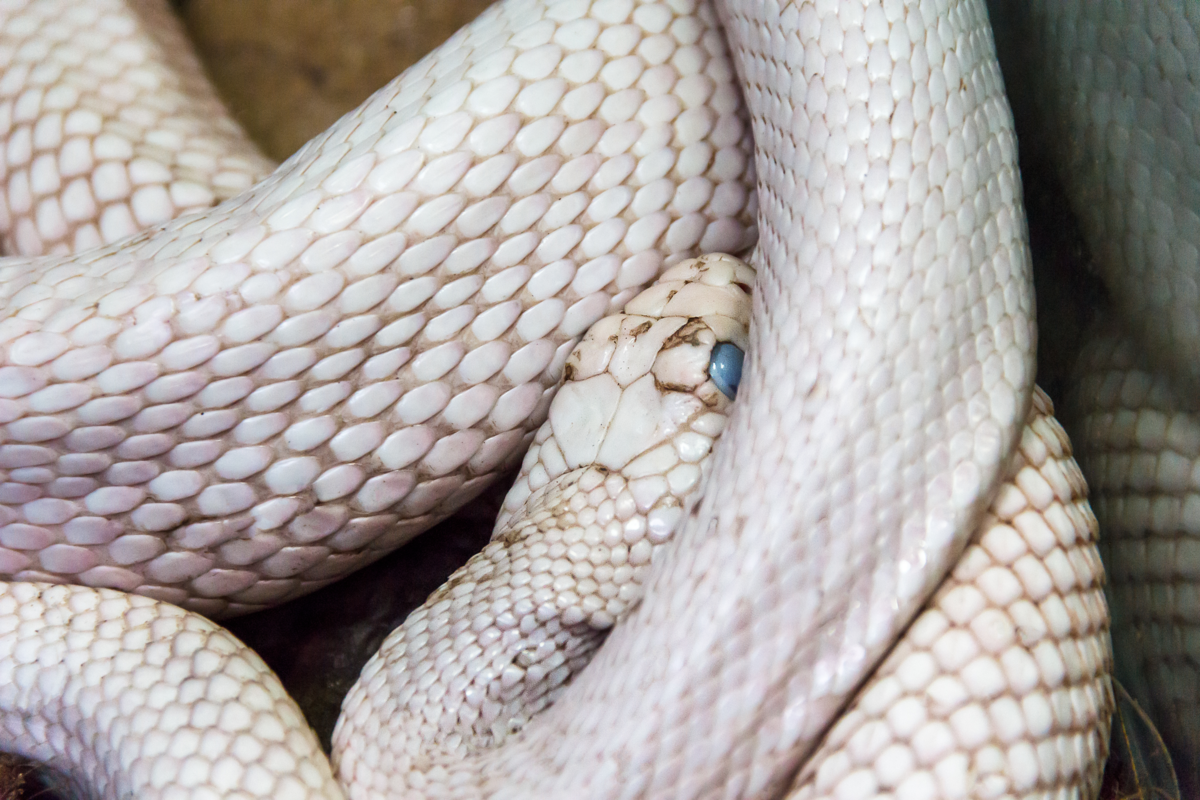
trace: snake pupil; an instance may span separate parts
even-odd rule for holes
[[[743,351],[734,344],[726,342],[720,342],[713,348],[708,369],[708,375],[722,393],[731,399],[735,399],[741,376],[744,357]]]

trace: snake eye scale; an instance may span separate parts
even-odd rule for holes
[[[983,2],[502,0],[277,168],[267,163],[224,116],[162,2],[16,0],[0,5],[0,129],[5,137],[4,248],[18,256],[0,262],[0,726],[4,747],[49,764],[85,796],[112,798],[907,797],[1093,795],[1099,785],[1112,706],[1107,607],[1086,490],[1048,398],[1034,387],[1032,292],[1015,141]],[[521,465],[490,542],[387,639],[346,698],[330,760],[263,662],[206,617],[245,613],[315,590],[398,547],[477,496],[500,472]]]

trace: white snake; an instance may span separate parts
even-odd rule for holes
[[[17,579],[105,584],[214,614],[242,612],[314,589],[396,546],[476,494],[542,420],[575,336],[660,270],[698,248],[738,250],[753,239],[746,222],[755,170],[759,184],[758,278],[746,376],[702,499],[646,576],[647,594],[548,710],[492,749],[480,749],[445,715],[440,759],[386,728],[404,717],[377,718],[405,673],[369,667],[339,731],[338,774],[352,796],[715,795],[962,796],[1095,791],[1105,747],[1110,696],[1105,613],[1082,482],[1041,397],[1022,435],[1031,384],[1032,317],[1014,141],[981,4],[732,5],[722,11],[756,135],[753,168],[730,62],[706,4],[506,0],[246,193],[102,251],[3,264],[3,483],[0,567]],[[0,716],[11,745],[109,796],[338,796],[313,738],[262,664],[203,619],[143,597],[16,582],[0,592]],[[7,210],[15,249],[52,250],[119,238],[137,223],[212,199],[260,168],[251,156],[224,162],[211,141],[238,135],[214,122],[211,95],[182,101],[168,72],[138,63],[149,54],[192,69],[173,39],[112,46],[134,32],[133,18],[41,1],[2,19],[13,78],[0,81],[9,117]],[[86,214],[73,200],[109,160],[125,178]],[[453,628],[415,688],[425,691],[475,634]],[[895,649],[898,636],[955,562],[954,576]],[[91,77],[129,74],[132,88]]]

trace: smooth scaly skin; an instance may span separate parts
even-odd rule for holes
[[[1022,289],[1026,257],[1006,110],[979,5],[956,6],[944,15],[922,18],[917,8],[892,21],[879,9],[858,19],[848,6],[840,20],[810,6],[782,21],[799,26],[800,47],[753,39],[763,29],[744,8],[734,25],[734,41],[762,58],[741,60],[758,129],[765,196],[763,269],[750,371],[698,522],[690,518],[680,536],[688,546],[666,553],[650,576],[650,595],[600,652],[597,668],[586,671],[546,714],[488,762],[455,764],[453,794],[492,793],[508,769],[536,792],[562,791],[555,781],[586,783],[592,794],[702,788],[753,792],[781,789],[815,738],[962,548],[1004,462],[1029,391],[1028,291]],[[764,93],[764,74],[805,84],[784,96]],[[258,209],[280,179],[221,211]],[[647,718],[634,710],[649,703],[675,710]],[[622,691],[631,673],[639,678],[639,696]],[[752,625],[735,598],[743,596],[755,612]],[[562,769],[571,763],[601,764],[600,770]],[[781,364],[787,373],[764,374],[763,364]],[[686,708],[717,716],[688,721]]]
[[[670,431],[682,393],[664,392],[663,406],[614,422],[603,440],[553,422],[591,418],[587,405],[623,409],[652,365],[647,353],[663,338],[640,317],[612,317],[593,327],[568,363],[590,366],[560,391],[507,499],[492,543],[451,578],[384,643],[347,697],[333,742],[336,769],[353,796],[419,797],[442,779],[438,773],[505,741],[564,690],[601,641],[601,632],[641,597],[641,580],[654,547],[668,538],[678,515],[660,516],[647,482],[676,486],[682,460],[703,452],[722,415],[692,401],[700,417],[668,444],[623,437],[622,427]],[[1093,797],[1100,784],[1112,704],[1107,612],[1093,516],[1085,500],[1086,488],[1048,398],[1039,392],[1004,483],[954,572],[806,764],[788,797],[869,797],[886,790],[913,797],[958,797],[971,786],[978,796],[1039,796],[1062,789]],[[670,274],[626,307],[657,318],[672,287],[662,286]],[[567,468],[580,448],[598,451],[608,466]],[[596,402],[606,367],[628,390]],[[664,495],[669,509],[689,500],[693,487]],[[702,298],[674,296],[670,312],[679,314]],[[657,373],[679,346],[666,348],[654,364]],[[688,382],[714,394],[701,371]],[[631,459],[623,469],[609,472],[621,457]],[[692,348],[704,364],[707,345]]]
[[[0,720],[8,745],[59,770],[78,790],[106,797],[160,797],[184,789],[203,796],[204,786],[257,797],[337,797],[342,794],[303,716],[262,661],[223,630],[199,616],[147,598],[78,588],[12,583],[0,595],[0,677]],[[596,634],[638,598],[651,547],[669,538],[695,488],[715,437],[720,434],[730,404],[705,374],[716,338],[745,345],[753,270],[729,257],[717,257],[700,266],[678,265],[628,306],[650,316],[612,317],[595,326],[570,361],[571,389],[559,393],[516,486],[507,497],[496,544],[460,570],[426,606],[410,618],[383,648],[394,658],[406,631],[417,631],[428,666],[444,667],[445,639],[419,632],[439,626],[439,596],[461,597],[463,589],[501,596],[506,567],[517,566],[513,587],[542,586],[539,563],[527,564],[566,521],[545,470],[614,497],[592,509],[613,520],[614,500],[621,543],[593,548],[616,568],[597,572],[594,596],[613,594],[605,607],[574,596],[583,619],[575,619],[563,583],[554,583],[561,618],[537,617],[546,624],[539,632],[520,626],[532,644],[529,666],[555,660],[554,648],[535,647],[549,633],[580,667],[601,640]],[[436,726],[441,704],[467,718],[462,705],[446,702],[464,692],[460,684],[434,691],[422,680],[424,690],[396,721],[422,719]],[[563,669],[541,682],[530,669],[524,697],[510,697],[510,716],[527,716],[544,705]],[[622,387],[601,428],[576,425],[606,383]],[[461,638],[465,625],[487,642],[477,608],[459,609],[457,651],[467,664],[478,658]],[[649,432],[637,428],[648,398],[646,385],[659,396],[660,412]],[[59,750],[63,741],[86,756],[78,761]],[[676,451],[675,465],[664,465],[661,449]],[[525,643],[504,639],[509,658]],[[476,685],[486,693],[491,676],[476,674]],[[627,332],[614,345],[609,338],[618,325]],[[650,500],[658,478],[666,495]],[[479,574],[489,575],[492,585],[474,586]],[[582,465],[564,476],[556,464]],[[622,459],[626,468],[603,476]],[[83,643],[82,659],[69,651]],[[626,511],[636,492],[634,514]]]
[[[29,583],[4,583],[0,588],[0,715],[4,748],[51,766],[83,797],[110,798],[206,797],[315,798],[338,798],[342,794],[302,713],[261,659],[225,630],[197,614],[151,599],[104,589]]]
[[[1105,536],[1103,550],[1109,568],[1115,650],[1121,680],[1144,706],[1170,749],[1185,792],[1200,787],[1200,769],[1195,758],[1200,751],[1200,728],[1195,715],[1200,706],[1197,629],[1200,622],[1200,519],[1198,465],[1200,461],[1200,417],[1188,410],[1168,376],[1152,368],[1131,335],[1111,328],[1097,331],[1080,356],[1071,401],[1072,421],[1080,441],[1081,461],[1091,476],[1096,508]]]
[[[653,552],[671,537],[694,499],[714,441],[724,428],[730,404],[706,374],[716,341],[745,343],[754,270],[726,255],[679,264],[626,306],[625,314],[607,318],[591,328],[568,362],[568,381],[557,395],[506,499],[491,543],[454,575],[386,639],[346,698],[333,745],[335,766],[354,796],[364,795],[364,784],[390,796],[402,796],[425,776],[507,739],[562,692],[570,677],[588,662],[607,630],[641,599]]]
[[[923,21],[917,8],[902,9],[893,47],[906,59],[895,71],[888,45],[867,40],[893,29],[882,9],[840,20],[811,6],[777,14],[750,5],[731,12],[726,26],[747,85],[762,184],[757,292],[747,375],[703,499],[649,577],[646,598],[554,705],[503,746],[429,776],[448,797],[520,793],[607,796],[619,793],[767,796],[782,791],[822,731],[966,543],[960,532],[973,529],[1025,408],[1030,336],[1022,230],[1011,135],[981,6]],[[861,228],[842,229],[838,209],[859,209]],[[872,110],[883,121],[872,141]],[[889,180],[889,158],[904,170]],[[793,26],[800,44],[783,47]],[[911,39],[923,44],[909,62]],[[871,78],[880,86],[872,109]],[[940,73],[929,79],[927,56]]]
[[[509,736],[556,695],[599,643],[599,632],[637,598],[650,548],[670,535],[681,502],[687,502],[728,405],[703,374],[713,340],[744,341],[748,302],[726,292],[682,293],[680,283],[659,284],[629,304],[629,312],[685,314],[647,325],[648,317],[611,318],[594,327],[570,361],[576,389],[560,392],[504,508],[494,543],[462,569],[389,639],[350,697],[335,747],[346,776],[355,763],[385,757],[397,780],[416,765],[452,761]],[[795,795],[854,797],[891,789],[924,797],[955,797],[976,778],[984,795],[1036,796],[1062,788],[1093,795],[1103,762],[1111,697],[1102,575],[1094,545],[1095,524],[1083,496],[1084,486],[1045,396],[1039,394],[1004,485],[954,573],[801,773]],[[257,657],[205,619],[150,600],[80,588],[11,584],[3,598],[25,622],[0,637],[0,667],[10,679],[6,705],[24,710],[3,720],[11,741],[75,739],[86,758],[74,766],[48,745],[23,749],[105,796],[159,796],[158,792],[208,786],[265,797],[340,796],[298,711]],[[619,420],[598,438],[569,424],[598,395],[607,374],[632,398],[648,376],[677,388],[664,391],[654,431],[662,446],[623,436],[620,428],[646,426],[619,398],[608,398]],[[706,285],[753,278],[719,258],[698,275]],[[588,452],[628,466],[605,477],[595,466],[565,470]],[[582,531],[585,512],[617,533],[618,546]],[[595,594],[612,598],[605,609],[588,604],[587,578]],[[627,571],[603,569],[623,549]],[[104,706],[141,709],[132,720]],[[89,710],[82,724],[69,710],[75,703]],[[85,645],[82,659],[63,654],[73,646]],[[29,717],[50,721],[21,730]],[[669,490],[656,504],[656,482]],[[711,314],[688,323],[686,314]]]
[[[6,147],[0,162],[4,191],[0,195],[0,246],[6,254],[69,253],[116,241],[148,227],[234,196],[268,175],[273,168],[227,114],[208,81],[175,16],[164,3],[144,0],[97,0],[85,3],[6,1],[0,4],[0,61],[6,70],[0,86],[0,135]]]
[[[1170,748],[1186,792],[1200,792],[1200,668],[1200,593],[1200,506],[1196,504],[1200,458],[1200,311],[1200,145],[1195,126],[1200,94],[1200,6],[1178,0],[1143,0],[1121,4],[1035,2],[1017,20],[1039,80],[1033,82],[1046,142],[1058,158],[1061,177],[1096,268],[1109,291],[1114,308],[1086,334],[1067,408],[1067,419],[1092,489],[1111,585],[1116,652],[1122,680],[1148,710]]]
[[[1022,28],[1041,75],[1055,77],[1033,83],[1064,184],[1098,270],[1108,288],[1123,326],[1130,331],[1152,363],[1168,375],[1192,411],[1200,409],[1200,286],[1200,141],[1193,126],[1200,92],[1195,73],[1200,66],[1200,7],[1185,0],[1148,0],[1115,4],[1038,1],[1028,4]]]
[[[936,594],[804,766],[787,800],[884,796],[919,797],[1097,797],[1108,750],[1112,700],[1109,618],[1103,590],[1105,575],[1097,547],[1097,523],[1086,500],[1087,488],[1047,395],[1035,389],[1034,403],[1005,481],[964,554]]]
[[[517,460],[544,413],[573,342],[593,321],[621,305],[667,264],[704,249],[736,250],[752,242],[753,171],[745,115],[711,9],[685,16],[661,6],[637,17],[657,35],[626,22],[633,10],[626,0],[559,6],[556,22],[538,0],[497,6],[255,187],[203,216],[182,218],[132,243],[70,259],[0,263],[0,364],[0,469],[8,472],[0,490],[0,572],[20,580],[67,581],[136,591],[214,616],[244,613],[314,590],[387,553],[460,507]]]

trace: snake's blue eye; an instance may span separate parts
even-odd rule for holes
[[[744,357],[743,351],[734,344],[726,342],[719,342],[712,350],[708,371],[708,375],[721,392],[731,399],[735,398],[741,377]]]

